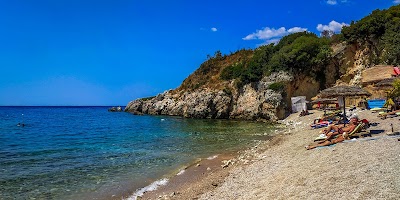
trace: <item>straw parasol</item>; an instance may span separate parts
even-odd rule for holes
[[[338,100],[335,98],[319,98],[314,100],[311,102],[315,104],[318,103],[334,103]]]
[[[343,97],[343,101],[344,105],[343,107],[344,111],[344,119],[346,119],[345,104],[345,97],[356,96],[370,96],[371,94],[360,87],[358,86],[341,85],[339,86],[335,86],[321,91],[320,93],[320,97],[325,98],[339,97]]]
[[[318,98],[314,100],[310,103],[317,104],[318,104],[318,108],[320,108],[320,105],[323,104],[323,105],[336,103],[337,101],[337,99],[335,98]]]
[[[396,77],[391,78],[385,79],[381,81],[376,84],[375,85],[375,86],[380,87],[393,87],[392,83],[393,85],[393,83],[396,79],[400,79],[400,78]]]

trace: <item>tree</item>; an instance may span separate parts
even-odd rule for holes
[[[382,39],[385,51],[383,58],[383,61],[388,64],[396,65],[400,65],[400,18],[398,18],[387,24],[387,30]]]
[[[396,79],[392,84],[393,85],[393,89],[390,91],[388,96],[394,99],[395,98],[396,98],[400,97],[400,79]]]
[[[324,37],[328,38],[332,38],[335,34],[332,30],[324,30],[321,32],[321,36]]]

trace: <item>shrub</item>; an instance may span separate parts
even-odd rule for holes
[[[281,91],[285,88],[285,84],[282,82],[276,82],[271,84],[268,86],[268,90],[269,89],[279,92],[277,91]]]
[[[237,78],[238,78],[243,74],[244,68],[244,64],[241,62],[227,67],[222,70],[221,75],[220,74],[221,79],[226,80],[231,80]]]
[[[224,93],[230,96],[231,94],[232,96],[232,92],[230,88],[224,88],[223,91]]]
[[[150,96],[152,97],[145,97],[140,99],[140,100],[147,101],[152,99],[156,97],[154,96]]]

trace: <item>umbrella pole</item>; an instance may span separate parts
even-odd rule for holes
[[[343,112],[344,110],[343,114],[344,112],[343,116],[344,114],[343,119],[345,121],[347,121],[346,113],[346,109],[345,105],[346,105],[345,101],[345,97],[343,95],[343,110],[344,108]]]

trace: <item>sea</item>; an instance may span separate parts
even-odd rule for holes
[[[26,107],[0,107],[0,199],[111,199],[134,198],[146,188],[157,183],[167,184],[169,177],[199,159],[215,156],[222,153],[233,152],[252,146],[258,141],[263,140],[275,131],[275,127],[269,124],[256,122],[227,120],[193,119],[178,117],[135,115],[124,112],[108,112],[107,107]]]

